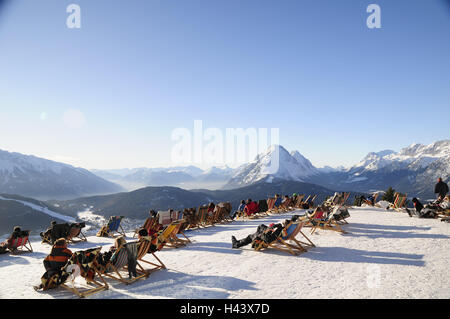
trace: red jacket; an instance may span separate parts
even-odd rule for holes
[[[249,216],[257,213],[259,209],[258,205],[257,203],[252,201],[253,202],[251,202],[245,206],[244,212]]]

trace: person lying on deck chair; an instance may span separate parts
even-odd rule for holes
[[[263,224],[259,225],[256,232],[242,239],[238,240],[232,235],[232,248],[236,249],[250,244],[255,240],[262,240],[265,242],[269,243],[276,239],[280,235],[283,228],[283,224],[275,224],[273,223],[267,226]]]
[[[274,207],[278,208],[281,204],[282,203],[282,199],[280,195],[278,194],[275,195],[276,200],[274,204]]]
[[[413,203],[415,208],[414,210],[409,210],[411,209],[406,208],[407,214],[411,217],[415,216],[419,218],[436,218],[437,216],[437,210],[433,208],[428,207],[424,207],[418,199],[414,197],[412,200]]]
[[[60,238],[65,238],[68,236],[71,226],[67,223],[61,224],[57,224],[56,221],[52,221],[51,225],[44,233],[40,233],[40,235],[44,242],[48,242],[48,240],[50,240],[49,244],[53,244]]]
[[[242,199],[241,203],[238,208],[237,211],[235,211],[231,217],[233,219],[235,219],[236,215],[238,215],[240,213],[244,212],[246,204],[244,199],[243,201]]]
[[[8,248],[11,244],[12,241],[19,237],[20,237],[21,233],[22,232],[20,227],[19,226],[15,226],[11,235],[5,242],[0,243],[0,254],[2,254],[7,253],[8,249]]]
[[[248,199],[247,203],[244,209],[245,214],[248,216],[252,216],[258,213],[259,209],[258,204],[255,202],[251,200],[253,199]]]
[[[148,252],[149,254],[157,251],[157,247],[154,243],[155,239],[153,236],[149,236],[149,235],[146,229],[142,228],[138,231],[138,241],[141,242],[145,240],[147,240],[151,242],[150,248]]]
[[[286,220],[282,223],[276,224],[272,223],[267,226],[263,224],[259,225],[256,232],[242,239],[238,240],[232,235],[232,248],[236,249],[248,245],[256,240],[261,240],[267,243],[270,243],[277,239],[286,225],[288,225],[291,221],[294,222],[301,216],[295,214],[290,220]]]
[[[62,276],[62,269],[66,264],[71,257],[72,253],[67,247],[67,242],[65,238],[61,238],[56,240],[53,246],[50,254],[44,259],[43,263],[46,271],[41,278],[41,284],[37,286],[33,286],[36,291],[42,290],[46,290],[50,288],[48,280],[53,276],[58,274]],[[59,279],[63,282],[67,279],[67,275]]]
[[[105,267],[108,263],[110,260],[113,264],[118,255],[114,253],[120,250],[126,243],[126,240],[124,236],[119,236],[114,240],[114,245],[110,247],[109,251],[108,251],[104,253],[100,253],[99,258],[99,262],[101,266]],[[106,269],[107,273],[108,272],[112,271],[112,269]]]

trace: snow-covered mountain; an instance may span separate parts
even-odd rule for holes
[[[312,165],[310,161],[303,156],[298,151],[294,151],[290,153],[282,146],[278,145],[273,145],[268,148],[266,152],[257,155],[254,161],[239,168],[224,188],[236,188],[252,184],[256,182],[263,181],[270,182],[274,180],[304,181],[319,173],[319,171]]]
[[[25,155],[18,153],[12,153],[0,150],[0,193],[15,194],[42,199],[51,199],[49,198],[61,199],[74,198],[89,195],[108,194],[124,190],[119,186],[103,179],[86,170],[81,168],[77,168],[67,164],[52,161],[29,155]]]
[[[333,186],[339,189],[351,189],[366,192],[378,190],[384,190],[391,186],[400,191],[405,192],[413,196],[420,196],[426,199],[436,197],[433,193],[435,183],[438,177],[442,177],[446,181],[450,181],[450,140],[442,140],[428,145],[414,144],[402,149],[398,152],[388,150],[370,153],[358,163],[346,170],[339,172],[335,171],[327,172],[322,171],[322,174],[313,182],[329,187]]]

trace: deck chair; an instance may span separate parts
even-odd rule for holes
[[[166,226],[171,223],[171,213],[168,209],[167,211],[158,211],[157,215],[158,221],[159,219],[159,224],[163,225],[161,226]]]
[[[277,207],[275,205],[277,198],[269,198],[268,201],[268,214],[276,213],[280,212],[282,203]]]
[[[168,245],[177,248],[187,245],[186,244],[191,242],[187,236],[183,233],[182,227],[185,222],[185,220],[176,220],[171,223],[171,225],[175,225],[176,226],[174,230],[170,233]],[[183,239],[181,238],[176,235],[181,235],[185,238]]]
[[[76,243],[80,242],[87,241],[87,239],[85,235],[83,234],[82,229],[83,228],[85,227],[85,223],[75,223],[77,224],[72,224],[70,227],[67,238],[70,243]]]
[[[302,208],[303,200],[305,196],[304,194],[299,194],[299,196],[298,194],[295,202],[294,205],[295,208]]]
[[[301,231],[302,228],[305,223],[305,219],[294,221],[290,221],[284,228],[279,236],[275,240],[270,243],[267,243],[261,240],[255,240],[254,250],[258,251],[269,248],[273,248],[296,256],[307,251],[307,247],[315,247],[314,243]],[[299,233],[308,241],[306,242],[299,241],[296,237]]]
[[[267,200],[267,207],[268,205],[267,212],[273,211],[272,210],[274,209],[274,205],[276,201],[276,198],[270,198],[268,199]]]
[[[380,193],[378,192],[376,193],[374,193],[373,196],[373,205],[372,202],[370,200],[366,199],[365,198],[364,203],[370,206],[376,206],[375,203],[376,205],[376,201]]]
[[[207,206],[200,206],[198,209],[198,222],[199,226],[200,226],[204,227],[208,225],[208,216],[207,212],[208,208]]]
[[[151,235],[151,234],[159,231],[161,227],[158,218],[151,217],[147,218],[142,227],[135,230],[133,237],[134,239],[138,233],[141,228],[146,229],[150,237]]]
[[[53,281],[54,285],[58,286],[57,280],[61,280],[61,277],[68,278],[58,285],[73,293],[81,299],[101,291],[110,289],[108,285],[102,276],[99,270],[98,257],[102,248],[101,246],[97,248],[90,249],[83,251],[78,251],[74,253],[66,265],[62,268],[62,273],[51,277],[50,281]],[[81,287],[74,282],[74,280],[78,275],[84,278],[86,282],[86,286]],[[94,279],[98,276],[99,280]]]
[[[405,205],[407,197],[407,194],[405,194],[397,193],[394,200],[394,203],[390,204],[389,207],[390,208],[400,212],[401,212],[403,207],[403,209],[405,208],[404,204]]]
[[[315,199],[316,199],[318,195],[314,195],[311,197],[309,197],[309,200],[304,202],[305,204],[309,204],[310,208],[313,208],[315,204],[314,205]]]
[[[130,242],[125,244],[117,250],[114,253],[110,261],[105,265],[107,266],[102,267],[101,274],[115,280],[127,285],[135,282],[140,279],[147,278],[149,275],[149,273],[140,269],[145,269],[139,264],[138,260],[139,242],[135,241],[136,242]],[[128,268],[130,263],[134,261],[136,264],[136,272],[137,276],[130,278],[124,278],[127,277],[120,272],[126,271],[128,274],[129,270]]]
[[[186,228],[187,230],[192,229],[198,228],[199,226],[199,220],[197,210],[196,208],[192,208],[188,210],[186,214],[184,214],[184,217],[187,221],[188,225]]]
[[[13,239],[9,239],[8,241],[7,248],[12,254],[19,254],[27,252],[33,252],[33,249],[29,240],[30,232],[29,230],[23,230],[25,231],[21,231],[19,236]]]
[[[145,269],[139,262],[137,266],[142,270],[140,271],[150,274],[155,271],[162,269],[166,269],[166,267],[159,258],[155,255],[156,250],[152,252],[151,250],[152,242],[152,238],[150,237],[145,237],[140,240],[138,247],[137,260],[148,264],[152,266],[149,268]],[[148,256],[149,254],[153,256],[157,261],[157,264],[156,262],[152,262],[144,259],[144,257]]]
[[[327,230],[331,230],[343,233],[348,233],[342,229],[340,224],[334,219],[334,214],[336,214],[341,206],[335,206],[331,212],[324,218],[322,217],[324,216],[317,216],[318,212],[316,209],[314,216],[310,216],[310,221],[308,222],[312,225],[311,234],[313,234],[318,228],[320,229]]]
[[[110,216],[110,217],[107,224],[101,228],[101,230],[97,233],[97,237],[113,237],[113,239],[116,235],[114,234],[117,233],[126,237],[125,231],[123,229],[121,225],[121,222],[124,217],[125,216]]]
[[[284,202],[281,203],[279,208],[279,212],[286,212],[293,209],[292,206],[293,206],[293,202],[292,198],[290,198]]]

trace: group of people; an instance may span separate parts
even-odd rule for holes
[[[237,210],[233,213],[232,218],[233,219],[240,215],[250,217],[254,216],[259,213],[267,212],[268,208],[267,204],[267,200],[264,199],[257,202],[250,198],[247,200],[242,200]],[[278,208],[283,205],[287,203],[296,203],[298,194],[294,193],[292,196],[286,195],[283,197],[278,194],[275,194],[275,201],[273,207]],[[305,203],[301,208],[307,209],[311,207],[312,203]]]
[[[412,200],[415,209],[406,208],[407,213],[410,217],[427,218],[437,218],[441,212],[446,211],[450,209],[450,195],[447,195],[449,188],[447,184],[441,179],[443,178],[438,178],[438,181],[435,187],[434,193],[437,194],[437,199],[431,203],[423,205],[415,196]]]
[[[70,274],[64,272],[64,268],[74,253],[67,247],[68,242],[66,238],[58,238],[53,245],[50,253],[43,261],[45,272],[41,278],[41,283],[33,288],[37,291],[40,291],[50,289],[66,281]],[[105,253],[99,253],[96,257],[96,265],[106,273],[114,271],[111,265],[114,265],[118,257],[118,253],[127,243],[125,236],[119,236],[115,238],[114,245],[109,248]],[[142,227],[138,232],[138,242],[140,243],[146,240],[151,242],[150,248],[148,252],[149,254],[157,251],[157,240],[156,236],[149,236],[148,231]],[[136,269],[137,261],[132,258],[128,258],[127,271],[128,269],[129,278],[137,277],[137,273]],[[57,278],[57,282],[48,282],[52,278]]]

